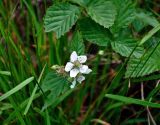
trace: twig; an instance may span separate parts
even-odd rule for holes
[[[150,111],[148,105],[146,109],[147,110],[148,124],[149,125],[150,125],[151,120],[153,124],[153,125],[157,125]],[[144,92],[143,81],[141,84],[141,99],[144,100]],[[151,101],[152,98],[151,97],[149,101]]]

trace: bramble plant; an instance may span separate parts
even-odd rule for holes
[[[159,98],[160,82],[160,42],[159,3],[155,0],[52,0],[38,0],[6,1],[0,1],[0,95],[0,124],[5,125],[13,125],[17,124],[26,125],[44,124],[49,125],[89,125],[93,124],[112,125],[126,125],[151,124],[156,125],[160,124],[160,114],[156,108],[160,108]]]
[[[72,42],[77,42],[73,50],[82,53],[81,50],[86,50],[81,39],[83,39],[98,45],[98,46],[102,46],[107,47],[111,45],[113,51],[117,52],[122,56],[127,57],[127,60],[124,65],[128,64],[127,65],[125,76],[127,78],[138,77],[147,75],[156,71],[160,70],[160,63],[157,63],[160,53],[160,45],[158,40],[152,48],[146,49],[144,45],[150,37],[156,33],[160,28],[160,24],[156,20],[150,18],[150,21],[146,23],[150,23],[154,20],[153,26],[155,27],[141,40],[136,40],[129,32],[125,31],[132,22],[137,19],[137,14],[139,18],[139,16],[142,12],[139,14],[137,11],[133,2],[125,0],[121,3],[121,0],[88,0],[87,1],[83,0],[71,0],[68,2],[61,2],[54,4],[48,8],[46,14],[44,18],[44,25],[46,33],[51,31],[55,33],[56,38],[62,37],[63,35],[71,30],[73,26],[76,27],[75,31],[75,37],[78,37]],[[74,64],[68,62],[65,68],[65,71],[70,71],[70,77],[75,77],[79,73],[78,69],[72,69],[73,66],[78,65],[76,61]],[[75,87],[77,77],[72,83],[71,88]],[[83,82],[84,77],[80,75],[81,79]],[[78,58],[76,54],[72,53],[76,58]],[[72,44],[69,48],[73,48]],[[75,62],[71,58],[71,62]],[[83,48],[79,47],[80,44]],[[147,21],[144,18],[143,21]],[[84,60],[86,60],[84,56]]]
[[[131,57],[129,61],[126,73],[126,77],[137,77],[147,75],[154,72],[159,70],[160,66],[157,62],[157,58],[156,55],[159,55],[159,44],[155,45],[156,47],[151,49],[146,53],[145,49],[143,45],[152,35],[157,32],[160,28],[158,21],[154,21],[154,29],[152,30],[153,34],[147,34],[141,41],[137,41],[134,37],[129,34],[125,33],[121,33],[136,17],[136,12],[134,4],[130,1],[125,0],[122,4],[120,0],[116,1],[106,0],[94,0],[90,1],[80,0],[71,0],[70,3],[66,2],[60,3],[55,4],[48,9],[45,16],[44,21],[45,31],[48,32],[52,31],[56,33],[56,37],[59,38],[71,29],[73,25],[76,25],[77,29],[79,29],[81,33],[83,38],[100,46],[109,46],[110,43],[113,50],[123,56],[127,57]],[[122,10],[126,8],[121,8],[119,8],[125,6],[126,6],[127,10]],[[74,48],[78,52],[80,48]],[[117,19],[115,18],[117,15]],[[85,17],[84,15],[85,12]]]

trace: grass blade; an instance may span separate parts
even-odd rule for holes
[[[157,32],[160,30],[160,25],[157,25],[156,27],[149,31],[147,35],[145,35],[139,44],[139,46],[143,44],[150,38]]]
[[[0,97],[0,101],[1,101],[7,98],[8,97],[21,89],[35,79],[33,78],[35,77],[31,77],[22,82],[18,85],[9,91],[5,93],[5,94]]]
[[[34,89],[29,100],[24,112],[24,115],[26,115],[29,109],[35,95],[36,91],[38,87],[38,84],[37,84],[36,84]],[[38,79],[38,83],[40,82],[45,69],[46,65],[45,63],[45,66],[44,66]]]
[[[2,75],[11,76],[11,72],[7,71],[0,71],[1,76]]]
[[[106,94],[105,97],[116,100],[121,101],[128,104],[134,104],[141,105],[147,107],[148,106],[154,108],[160,108],[160,104],[150,102],[141,100],[128,97],[120,96],[120,95]]]

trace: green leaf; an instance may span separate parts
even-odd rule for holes
[[[127,0],[113,0],[114,4],[115,3],[117,10],[117,14],[115,22],[113,26],[112,27],[112,31],[114,32],[119,30],[119,29],[127,27],[135,18],[135,8],[133,3],[131,2],[133,1]]]
[[[91,0],[69,0],[80,5],[81,6],[86,6],[89,2]]]
[[[149,25],[155,27],[158,25],[159,25],[159,23],[157,19],[148,12],[143,12],[141,9],[139,12],[138,10],[135,14],[135,20],[133,22],[134,29],[138,32],[140,32],[144,27]]]
[[[159,25],[159,23],[157,19],[155,17],[148,13],[141,12],[137,12],[135,15],[137,20],[138,20],[144,23],[145,24],[152,25],[150,26],[157,27],[155,26]]]
[[[122,56],[129,57],[129,56],[135,47],[136,47],[137,43],[135,40],[131,39],[118,39],[112,42],[111,43],[113,50],[122,55]],[[145,50],[141,47],[137,47],[135,51],[133,52],[133,56],[137,57],[137,58],[141,57],[144,51]]]
[[[76,22],[80,13],[79,8],[73,5],[66,3],[61,3],[63,4],[59,4],[51,6],[47,11],[44,20],[45,31],[47,32],[54,31],[56,34],[57,38],[59,38],[71,29],[71,28]]]
[[[56,107],[60,102],[61,102],[68,96],[72,93],[74,89],[70,89],[67,91],[61,96],[54,101],[52,105],[52,108]]]
[[[91,42],[100,46],[108,46],[108,45],[110,42],[110,37],[108,36],[111,36],[110,32],[108,30],[101,26],[96,23],[90,19],[89,18],[85,18],[79,21],[78,22],[81,33],[82,31],[82,36],[87,40]]]
[[[84,45],[82,36],[78,30],[77,32],[73,34],[73,38],[71,44],[71,52],[75,51],[80,55],[84,54],[85,46]]]
[[[122,121],[122,125],[132,125],[141,123],[141,124],[145,123],[144,124],[148,121],[147,120],[146,118],[134,118],[132,119],[128,119],[123,122]]]
[[[13,94],[21,89],[28,84],[34,80],[34,77],[31,77],[22,82],[18,85],[9,91],[4,94],[0,97],[0,101],[1,101],[7,98]]]
[[[42,70],[37,82],[39,83],[37,84],[36,84],[29,99],[29,100],[24,112],[24,115],[26,115],[31,105],[35,95],[38,88],[38,84],[40,83],[42,76],[46,67],[46,64],[45,64]]]
[[[142,39],[139,44],[140,45],[144,44],[147,40],[148,40],[156,33],[160,30],[160,24],[158,25],[148,32]]]
[[[8,103],[0,103],[1,107],[0,108],[0,115],[2,115],[3,111],[13,108],[12,104]]]
[[[141,105],[146,107],[147,106],[154,108],[160,108],[160,104],[150,102],[141,100],[128,97],[120,96],[120,95],[106,94],[105,97],[120,101],[124,102],[128,104],[134,104]]]
[[[7,71],[0,71],[1,76],[2,75],[11,76],[11,72]]]
[[[42,90],[45,92],[49,92],[49,93],[46,98],[45,101],[45,105],[44,103],[43,109],[47,108],[49,106],[56,101],[57,97],[58,97],[64,93],[68,88],[69,90],[69,83],[64,77],[59,74],[56,74],[58,73],[51,71],[53,72],[49,72],[45,78],[42,84]]]
[[[156,71],[160,70],[160,45],[159,42],[155,48],[152,48],[143,54],[145,55],[140,57],[142,58],[131,58],[128,63],[127,70],[125,75],[127,76],[125,77],[137,77],[147,75]]]
[[[105,0],[92,0],[89,4],[87,8],[87,12],[88,14],[93,20],[106,28],[108,28],[113,25],[115,20],[116,14],[116,9],[114,5],[111,1]]]
[[[157,75],[154,74],[149,76],[138,78],[136,78],[132,79],[132,82],[140,83],[141,82],[147,81],[156,80],[160,79],[160,74],[155,74]]]

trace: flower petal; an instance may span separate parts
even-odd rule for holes
[[[75,68],[71,70],[70,73],[70,77],[76,77],[79,72],[79,70]]]
[[[87,56],[83,55],[82,56],[78,56],[78,61],[81,63],[85,63],[87,59]]]
[[[85,80],[85,77],[82,75],[80,75],[77,79],[78,82],[80,83]]]
[[[70,86],[70,88],[74,89],[73,88],[75,87],[76,83],[76,79],[74,79],[74,80]]]
[[[76,52],[74,51],[73,51],[70,57],[70,61],[73,62],[75,62],[76,61],[78,57]]]
[[[88,73],[92,72],[92,70],[88,68],[84,74],[90,74]]]
[[[88,66],[86,65],[81,65],[80,67],[80,71],[81,73],[85,73],[88,69]]]
[[[68,72],[73,68],[74,64],[70,63],[72,62],[67,62],[66,66],[65,67],[65,71]]]

